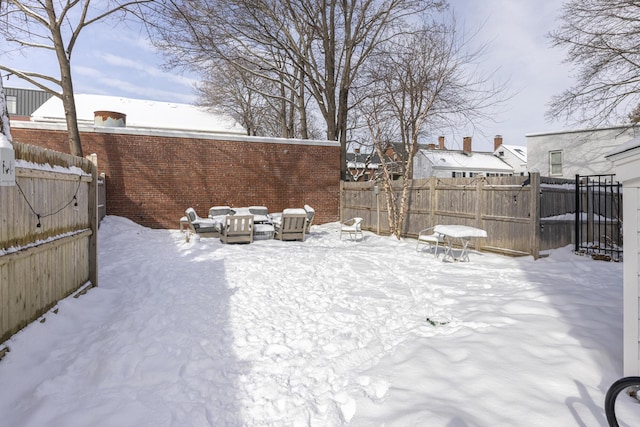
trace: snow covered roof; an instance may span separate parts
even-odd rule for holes
[[[608,158],[640,147],[640,137],[636,137],[620,145],[604,156]]]
[[[502,144],[501,147],[509,151],[515,155],[515,156],[524,163],[528,162],[527,161],[527,147],[522,146],[510,145]]]
[[[513,172],[513,168],[491,153],[479,152],[474,152],[467,154],[461,151],[455,151],[427,149],[419,151],[419,155],[425,156],[431,163],[434,169],[457,170],[484,171],[491,171],[508,173]]]
[[[126,127],[192,131],[214,133],[246,135],[246,130],[236,121],[228,115],[213,112],[204,108],[188,104],[134,99],[114,96],[76,94],[75,99],[79,124],[94,124],[94,111],[111,111],[126,114]],[[46,122],[61,122],[65,121],[64,110],[61,99],[52,97],[37,109],[31,116],[31,121]]]
[[[361,169],[365,168],[370,169],[378,169],[381,163],[379,158],[376,153],[356,153],[346,152],[347,167],[353,169]]]

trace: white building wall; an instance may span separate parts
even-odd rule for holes
[[[623,234],[625,238],[623,252],[624,265],[623,272],[623,376],[640,376],[640,273],[639,269],[640,251],[640,138],[635,138],[617,149],[606,158],[612,161],[614,172],[619,180],[623,185],[623,217],[627,220],[623,221]]]
[[[421,151],[418,151],[414,158],[413,171],[413,179],[426,179],[434,176],[432,164]],[[441,175],[436,177],[442,177]]]
[[[613,174],[613,164],[604,157],[620,145],[632,139],[640,133],[633,128],[623,127],[613,127],[609,128],[530,134],[526,135],[527,143],[527,152],[528,172],[539,172],[541,176],[551,176],[570,179],[574,179],[576,174],[584,175],[607,174]],[[562,150],[562,175],[552,175],[550,171],[550,152]]]
[[[623,297],[623,376],[640,376],[640,338],[639,334],[640,312],[640,296],[638,291],[640,286],[640,280],[638,268],[638,259],[640,255],[640,181],[634,183],[623,187],[624,204],[623,209],[623,217],[634,219],[623,223],[623,235],[633,237],[625,239],[623,253],[624,265],[623,280],[624,284]],[[636,166],[640,168],[640,163]]]

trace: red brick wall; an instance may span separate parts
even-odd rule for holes
[[[179,219],[187,207],[193,207],[200,216],[206,217],[211,206],[224,205],[239,207],[255,205],[268,207],[269,212],[278,212],[291,207],[302,207],[307,203],[316,210],[315,224],[337,221],[339,217],[339,148],[337,144],[329,146],[262,142],[258,138],[239,141],[200,139],[185,137],[153,136],[117,133],[84,132],[80,131],[84,155],[96,153],[98,157],[98,172],[106,173],[107,214],[126,217],[142,225],[154,228],[177,228]],[[66,131],[11,127],[13,140],[40,146],[69,153]]]

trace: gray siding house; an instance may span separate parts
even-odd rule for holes
[[[43,90],[4,87],[8,111],[11,119],[16,119],[29,120],[31,114],[49,99],[53,96]]]

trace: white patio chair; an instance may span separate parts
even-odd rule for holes
[[[361,224],[364,218],[356,217],[348,220],[341,224],[340,241],[343,233],[348,234],[352,240],[358,240],[358,235],[363,240],[364,238],[363,233],[361,228]]]
[[[306,211],[307,217],[305,233],[308,234],[310,233],[311,226],[313,222],[315,214],[315,210],[310,206],[307,204],[304,205],[304,210]]]
[[[421,244],[430,246],[428,248],[434,248],[434,255],[437,259],[438,255],[438,250],[439,244],[444,242],[444,236],[439,233],[434,231],[434,227],[430,227],[420,231],[418,236],[416,248],[417,251],[420,250],[420,246]]]

